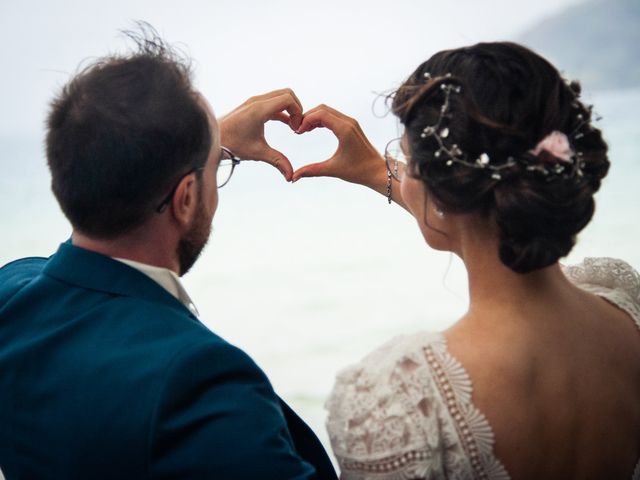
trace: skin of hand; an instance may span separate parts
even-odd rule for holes
[[[303,107],[295,94],[290,88],[286,88],[250,98],[232,111],[219,119],[221,144],[228,148],[241,159],[262,161],[271,164],[281,172],[287,181],[292,181],[293,169],[289,160],[283,153],[272,148],[267,142],[264,135],[264,126],[267,121],[274,120],[286,123],[294,132],[301,126]]]
[[[327,128],[332,131],[338,140],[338,147],[333,156],[322,162],[306,165],[293,172],[294,183],[301,178],[323,176],[333,177],[368,187],[386,196],[387,192],[387,170],[385,161],[381,154],[374,148],[367,138],[356,120],[326,105],[320,105],[305,113],[301,125],[297,128],[296,133],[301,134],[311,131],[317,128]],[[406,209],[400,193],[400,184],[392,178],[392,200]]]

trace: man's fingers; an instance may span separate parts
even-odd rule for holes
[[[283,112],[276,112],[270,117],[270,121],[271,120],[279,121],[288,125],[290,125],[290,116]]]
[[[278,151],[268,146],[265,152],[264,158],[260,158],[255,160],[260,160],[270,164],[277,168],[283,175],[287,181],[291,181],[293,174],[293,168],[289,160],[285,155]]]
[[[282,94],[289,94],[293,99],[300,109],[301,113],[303,111],[303,107],[302,104],[297,96],[294,91],[290,88],[285,88],[278,91]]]
[[[272,98],[287,94],[292,96],[295,102],[297,102],[302,110],[302,105],[298,98],[294,92],[291,88],[282,88],[259,95],[254,96],[247,100],[248,103],[268,100]]]
[[[293,174],[292,181],[295,182],[301,178],[309,177],[328,176],[329,174],[330,165],[331,159],[325,161],[306,165],[296,170]]]
[[[283,112],[277,112],[271,116],[270,120],[274,121],[278,121],[284,123],[297,133],[296,128],[293,127],[291,118],[287,113]]]
[[[289,115],[290,119],[290,125],[293,130],[297,130],[301,123],[303,110],[301,105],[295,96],[290,91],[281,95],[266,99],[263,102],[265,106],[266,114],[267,118],[270,118],[274,113],[286,111]]]

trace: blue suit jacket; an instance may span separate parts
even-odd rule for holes
[[[249,356],[208,330],[180,302],[144,274],[118,261],[65,243],[51,259],[26,258],[0,268],[0,467],[8,480],[29,479],[279,479],[336,478],[335,472],[317,437],[274,392],[266,376]]]

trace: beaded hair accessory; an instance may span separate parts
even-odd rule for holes
[[[559,131],[553,131],[539,142],[536,147],[528,151],[537,163],[509,156],[504,163],[496,164],[492,163],[489,155],[485,152],[481,153],[476,159],[470,160],[457,144],[448,145],[446,141],[450,133],[449,128],[443,124],[444,119],[449,116],[450,100],[451,95],[460,93],[463,88],[459,85],[443,83],[439,86],[444,93],[444,101],[440,109],[439,116],[435,124],[426,126],[421,133],[421,138],[432,138],[438,143],[438,148],[434,153],[435,159],[445,159],[445,165],[449,167],[458,164],[471,168],[486,171],[492,179],[498,181],[502,179],[502,171],[522,164],[527,171],[539,173],[548,180],[560,177],[565,178],[579,178],[583,176],[583,153],[574,151],[571,143],[585,135],[580,129],[588,123],[582,114],[577,115],[578,124],[571,134],[567,135]],[[542,151],[547,151],[551,156],[551,160],[542,159],[539,155]],[[432,79],[430,73],[424,73],[424,78],[428,81]],[[451,78],[449,73],[444,77]],[[575,102],[574,107],[579,107]]]

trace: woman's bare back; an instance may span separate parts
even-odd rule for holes
[[[530,305],[517,311],[506,309],[502,312],[491,311],[491,330],[480,327],[487,324],[480,319],[467,318],[445,334],[450,353],[463,364],[473,383],[473,401],[476,407],[485,414],[495,434],[494,452],[514,480],[541,479],[631,478],[640,450],[640,331],[628,314],[601,298],[573,287],[572,294],[561,296],[554,304]]]
[[[411,478],[432,480],[481,478],[495,480],[563,479],[640,480],[640,275],[625,262],[601,257],[561,270],[557,267],[526,278],[499,279],[494,269],[479,285],[486,288],[471,288],[469,313],[446,332],[417,332],[390,340],[354,365],[342,371],[327,402],[329,436],[345,479],[377,478],[382,479]]]

